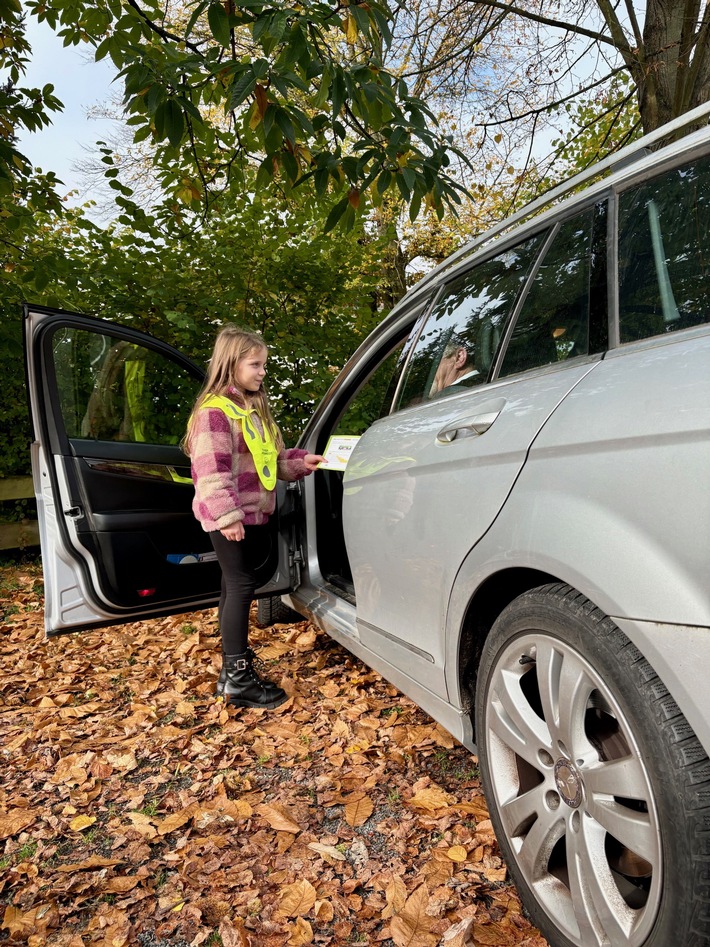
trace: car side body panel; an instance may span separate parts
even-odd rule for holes
[[[446,642],[443,629],[450,592],[463,559],[496,519],[525,463],[529,447],[548,418],[581,379],[598,369],[599,360],[583,359],[476,389],[390,416],[373,425],[361,438],[346,469],[343,520],[357,600],[357,623],[361,642],[445,699],[447,693],[444,672]],[[448,443],[440,434],[454,428],[461,433]],[[485,419],[479,434],[474,428],[478,419]]]
[[[693,473],[710,467],[710,332],[693,330],[617,350],[581,381],[540,431],[515,487],[491,530],[467,555],[453,585],[447,616],[446,684],[453,704],[464,703],[458,662],[462,627],[470,604],[479,589],[494,576],[518,569],[536,570],[576,588],[619,625],[651,663],[664,669],[664,681],[710,753],[710,724],[707,718],[707,677],[703,671],[710,661],[710,500],[707,482]],[[638,485],[644,482],[654,484],[652,497]]]

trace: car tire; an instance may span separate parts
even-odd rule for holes
[[[701,744],[651,665],[615,624],[582,595],[566,585],[554,584],[532,589],[513,601],[498,617],[487,640],[478,673],[475,716],[481,774],[494,828],[503,854],[527,910],[552,947],[706,947],[710,942],[710,764]]]
[[[280,597],[276,596],[269,597],[258,599],[257,604],[257,623],[262,627],[268,627],[278,623],[293,623],[305,620],[302,615],[284,603]]]

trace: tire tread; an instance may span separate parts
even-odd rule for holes
[[[636,683],[638,692],[646,701],[653,719],[673,761],[680,786],[677,803],[678,810],[682,815],[677,825],[683,825],[694,876],[691,881],[692,897],[684,947],[710,947],[710,762],[704,748],[667,688],[650,663],[614,622],[580,592],[563,583],[552,583],[526,592],[516,602],[549,605],[553,602],[576,618],[593,623],[596,636],[626,669]]]

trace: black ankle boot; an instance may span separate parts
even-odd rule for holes
[[[236,655],[223,655],[223,670],[217,683],[217,694],[224,697],[225,702],[234,706],[272,709],[287,701],[287,694],[282,688],[270,681],[262,679],[253,667],[254,653],[248,648],[244,653]],[[220,684],[223,675],[224,683]]]
[[[224,660],[225,654],[223,648],[221,652],[222,662],[220,672],[216,683],[215,692],[216,696],[222,696],[224,692],[224,686],[226,682],[227,674]],[[263,663],[258,657],[251,647],[247,647],[246,653],[251,656],[252,664],[258,666],[263,669]],[[265,685],[271,683],[265,680],[264,680]]]

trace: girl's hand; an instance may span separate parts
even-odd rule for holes
[[[306,454],[303,459],[304,464],[309,471],[310,472],[316,470],[321,463],[325,461],[325,457],[321,455]]]
[[[244,526],[242,521],[238,521],[220,530],[225,539],[235,541],[239,541],[243,539],[245,534]]]

